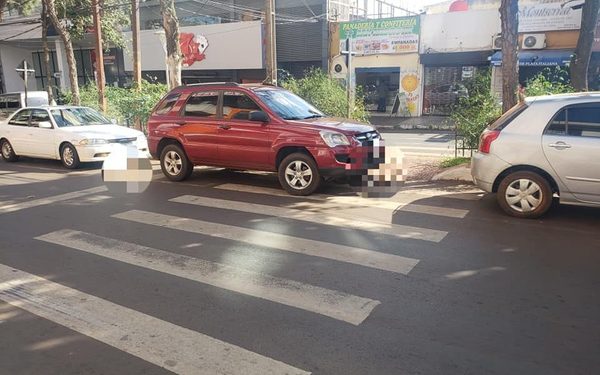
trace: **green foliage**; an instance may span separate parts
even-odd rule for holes
[[[122,32],[123,27],[130,24],[130,7],[129,3],[122,0],[103,0],[101,8],[101,22],[104,46],[106,49],[110,45],[114,45],[122,48],[125,44]],[[74,40],[80,40],[93,25],[92,14],[92,5],[91,0],[56,0],[56,7],[59,18],[69,20],[70,27],[67,29]]]
[[[349,103],[345,87],[336,80],[331,78],[321,69],[314,68],[306,71],[304,77],[297,79],[290,77],[285,80],[282,85],[284,88],[296,94],[309,102],[317,108],[329,116],[346,118],[348,114],[348,109]],[[368,114],[362,92],[357,91],[354,107],[351,112],[351,119],[364,122],[368,122]]]
[[[463,82],[468,91],[468,97],[460,98],[459,103],[452,109],[451,118],[455,124],[458,133],[461,137],[460,144],[456,146],[472,149],[477,148],[480,136],[487,126],[501,116],[501,107],[497,98],[492,95],[491,90],[491,71],[488,69],[483,71],[478,70],[473,77]]]
[[[471,159],[472,158],[464,157],[454,157],[445,159],[441,162],[440,163],[440,167],[443,168],[447,168],[457,166],[465,163],[469,163]]]
[[[151,83],[143,80],[139,93],[132,88],[123,88],[107,86],[105,92],[107,103],[107,110],[104,114],[108,117],[117,119],[121,123],[132,127],[137,119],[145,126],[152,109],[158,102],[168,91],[166,85]],[[88,85],[80,89],[81,105],[99,109],[98,100],[98,91],[96,85]],[[68,93],[63,99],[64,102],[70,103],[70,96]]]
[[[573,92],[574,90],[570,83],[569,72],[566,68],[557,67],[553,69],[547,68],[531,79],[526,82],[526,87],[525,92],[527,96],[539,96],[544,95],[566,93]]]
[[[40,0],[3,0],[5,1],[0,1],[0,5],[4,7],[9,10],[15,10],[19,12],[19,14],[26,15],[30,15],[35,8],[37,6],[41,4]],[[1,9],[0,11],[2,11],[5,9]]]

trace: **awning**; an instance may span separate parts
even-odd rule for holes
[[[422,65],[433,67],[465,66],[487,65],[492,51],[488,51],[455,52],[449,53],[425,53],[420,55],[420,60]]]
[[[522,51],[518,52],[519,66],[565,66],[570,63],[572,54],[573,52],[569,50],[537,50],[535,51]],[[502,66],[502,52],[498,51],[491,56],[490,59],[491,65],[496,66]]]

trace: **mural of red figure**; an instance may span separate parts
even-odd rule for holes
[[[189,67],[195,63],[204,60],[206,57],[204,53],[207,48],[209,44],[207,38],[204,36],[191,33],[180,33],[180,45],[183,57],[183,66]]]

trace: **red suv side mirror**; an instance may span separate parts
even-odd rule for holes
[[[261,111],[251,111],[249,114],[249,120],[257,122],[268,123],[270,119],[269,118],[269,117],[265,112]]]

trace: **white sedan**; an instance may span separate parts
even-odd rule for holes
[[[29,108],[22,109],[0,124],[0,147],[2,158],[6,161],[16,161],[21,156],[60,160],[66,168],[73,169],[78,167],[81,162],[96,162],[103,161],[107,158],[117,145],[135,146],[140,154],[146,155],[148,151],[147,139],[142,132],[114,124],[97,111],[88,107],[65,106]]]

